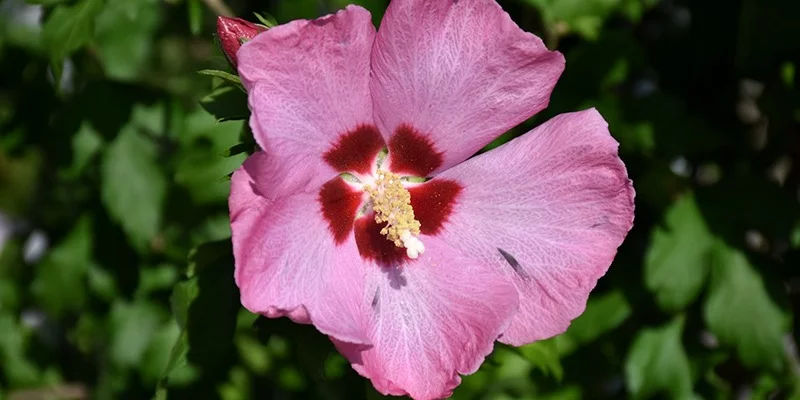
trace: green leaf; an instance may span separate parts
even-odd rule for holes
[[[103,10],[104,0],[81,0],[71,6],[59,5],[52,13],[44,24],[43,29],[43,39],[53,60],[61,60],[90,42],[94,34],[95,17]]]
[[[167,264],[152,267],[140,268],[140,273],[139,286],[136,294],[143,297],[143,298],[152,293],[158,291],[172,288],[175,282],[179,279],[178,272],[175,266]]]
[[[209,76],[216,77],[228,82],[232,83],[238,87],[243,91],[243,87],[240,79],[238,76],[225,71],[205,69],[198,71],[199,74]]]
[[[276,26],[280,24],[275,20],[275,18],[274,17],[270,15],[265,13],[263,14],[257,13],[253,13],[256,17],[261,23],[263,25],[269,28],[275,27]]]
[[[43,41],[41,29],[41,25],[37,23],[32,24],[24,18],[18,17],[25,12],[14,11],[15,9],[20,10],[25,8],[30,9],[19,3],[13,4],[9,2],[5,2],[3,12],[0,12],[0,34],[4,45],[18,46],[38,55],[46,54]],[[0,121],[5,122],[6,110],[3,110],[0,114]]]
[[[176,377],[181,378],[201,372],[205,378],[215,377],[224,378],[234,356],[233,337],[236,326],[237,312],[240,308],[238,291],[233,280],[233,259],[230,239],[207,243],[192,251],[188,270],[191,278],[176,285],[171,300],[173,314],[181,330],[181,334],[172,349],[167,366],[157,387],[156,398],[166,398],[167,388],[175,382]],[[204,384],[212,384],[208,379],[204,379]]]
[[[46,310],[55,315],[60,315],[66,311],[78,311],[83,307],[86,301],[87,272],[93,266],[92,255],[93,242],[91,220],[87,217],[82,217],[68,235],[54,248],[46,256],[36,270],[36,275],[32,284],[31,290],[40,305]]]
[[[609,293],[591,296],[583,314],[574,320],[566,332],[557,338],[559,353],[563,356],[573,351],[579,346],[593,342],[602,335],[615,329],[630,317],[632,311],[630,305],[621,290],[615,290]]]
[[[103,141],[100,135],[88,122],[84,121],[76,134],[72,137],[72,163],[70,167],[66,172],[67,175],[74,178],[79,176],[84,170],[103,146]]]
[[[749,398],[754,399],[770,399],[773,395],[781,390],[781,385],[777,378],[773,375],[763,374],[757,378],[753,385],[752,391]]]
[[[783,338],[786,331],[787,318],[776,304],[772,301],[761,276],[753,267],[742,252],[729,247],[720,242],[715,247],[712,260],[712,275],[710,289],[704,305],[704,317],[709,329],[719,340],[722,344],[736,348],[739,359],[747,366],[763,368],[776,371],[782,367],[784,358]]]
[[[165,128],[168,124],[167,119],[167,111],[164,103],[160,102],[149,105],[143,104],[134,104],[130,119],[131,123],[138,131],[154,137],[162,137],[166,135]]]
[[[158,0],[126,0],[110,2],[97,17],[95,38],[102,61],[107,75],[114,79],[129,80],[137,77],[150,60],[154,42],[153,38],[159,26],[161,18],[161,8]]]
[[[174,287],[170,302],[173,315],[178,325],[182,330],[186,328],[189,314],[189,308],[199,293],[199,290],[196,279],[190,279],[185,281],[177,283]]]
[[[242,335],[237,337],[236,341],[236,345],[243,363],[246,366],[258,374],[264,374],[268,372],[272,365],[271,366],[272,361],[266,347],[260,342],[254,338]],[[328,375],[327,366],[326,364],[326,375]]]
[[[103,203],[111,216],[120,224],[134,246],[142,251],[160,229],[162,214],[162,207],[166,193],[166,180],[157,163],[155,145],[130,126],[126,126],[109,146],[104,158],[102,168],[102,185],[101,192]]]
[[[70,342],[75,345],[78,350],[84,354],[91,354],[95,351],[98,342],[107,340],[107,324],[105,320],[101,322],[97,316],[89,313],[82,313],[71,330],[69,337]]]
[[[683,317],[677,317],[667,325],[656,328],[647,328],[640,331],[631,346],[624,366],[627,388],[633,398],[648,398],[659,393],[669,393],[672,398],[690,398],[692,394],[692,384],[689,360],[682,344],[681,339],[684,324]]]
[[[228,149],[224,154],[225,157],[229,157],[234,156],[241,154],[248,154],[252,153],[252,145],[244,143],[237,143]]]
[[[114,276],[108,271],[94,264],[88,271],[88,286],[95,295],[109,302],[115,298],[118,294],[118,288]]]
[[[209,115],[200,109],[188,116],[186,120],[185,134],[180,138],[180,149],[175,179],[179,184],[187,189],[195,202],[200,204],[217,203],[224,203],[229,193],[230,182],[226,177],[240,166],[246,157],[245,153],[226,158],[227,151],[240,141],[238,137],[242,126],[242,122],[228,122],[218,123]]]
[[[212,115],[216,117],[218,121],[243,120],[249,116],[249,110],[247,104],[247,94],[244,92],[232,86],[224,86],[215,90],[200,101],[201,106]]]
[[[190,237],[193,244],[198,245],[211,241],[215,241],[231,237],[231,233],[230,217],[228,213],[219,213],[219,214],[207,216],[203,222],[192,230]],[[224,202],[224,198],[228,197],[224,195],[220,202]]]
[[[471,375],[464,380],[465,386],[460,390],[465,393],[474,393],[488,386],[492,389],[512,388],[519,393],[532,393],[535,387],[531,378],[534,374],[533,371],[536,366],[522,355],[518,348],[502,345],[497,347],[477,374]],[[454,398],[474,398],[474,394],[469,396],[459,396]]]
[[[705,282],[708,274],[710,254],[714,241],[714,236],[709,230],[698,208],[693,195],[687,193],[667,211],[664,224],[655,228],[645,258],[644,275],[647,288],[655,294],[659,306],[666,311],[676,311],[685,307],[697,297]]]
[[[178,339],[180,335],[180,328],[170,320],[168,323],[162,325],[153,336],[148,347],[142,357],[142,361],[140,365],[141,374],[148,385],[155,385],[161,377],[163,372],[168,365],[171,354],[171,350]]]
[[[40,372],[35,364],[30,361],[24,354],[28,344],[28,337],[25,333],[22,326],[11,315],[4,313],[0,313],[0,363],[3,367],[3,371],[8,382],[13,386],[29,386],[38,384]]]
[[[127,367],[134,367],[138,365],[160,325],[166,318],[162,309],[151,303],[142,301],[131,304],[119,301],[114,303],[110,312],[111,324],[110,330],[112,335],[110,346],[110,359],[117,365]]]
[[[563,377],[563,368],[560,361],[560,357],[556,341],[552,339],[535,342],[518,348],[519,353],[535,367],[547,375],[551,376],[560,381]]]
[[[167,361],[156,387],[155,399],[160,400],[166,399],[168,386],[173,385],[179,385],[196,377],[199,371],[188,362],[189,344],[187,326],[190,306],[199,294],[197,279],[190,279],[175,285],[170,301],[173,315],[179,329],[179,334],[171,347]]]

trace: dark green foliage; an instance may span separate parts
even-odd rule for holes
[[[227,204],[230,175],[256,147],[249,129],[246,93],[214,43],[215,2],[198,0],[0,0],[0,222],[14,231],[7,240],[0,239],[0,399],[96,398],[101,399],[372,399],[381,398],[314,327],[258,317],[242,309],[234,279]],[[608,121],[637,190],[635,226],[589,300],[586,311],[560,336],[519,348],[499,345],[478,372],[465,378],[453,397],[459,399],[579,399],[654,398],[699,399],[800,399],[800,363],[796,349],[800,338],[800,28],[800,2],[789,0],[500,0],[516,22],[565,54],[568,64],[546,110],[484,148],[495,148],[559,113],[596,106]],[[348,0],[232,0],[222,3],[250,21],[312,18],[347,5]],[[370,9],[378,25],[388,0],[353,1]]]

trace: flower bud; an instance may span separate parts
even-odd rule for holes
[[[242,44],[256,36],[259,33],[268,29],[266,27],[249,22],[239,18],[232,18],[219,16],[217,20],[217,33],[221,49],[234,69],[236,69],[237,65],[236,53]]]

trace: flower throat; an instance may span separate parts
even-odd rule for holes
[[[417,237],[420,232],[420,222],[415,219],[414,212],[411,204],[411,197],[409,191],[403,186],[401,177],[391,172],[378,170],[374,185],[365,185],[364,189],[370,196],[375,214],[375,221],[379,223],[386,223],[385,227],[381,229],[380,233],[386,236],[387,240],[391,241],[398,247],[404,247],[409,258],[415,259],[426,250],[424,245]]]

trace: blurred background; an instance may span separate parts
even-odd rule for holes
[[[268,14],[281,24],[295,18],[313,18],[343,7],[350,0],[0,0],[0,399],[366,399],[381,398],[312,327],[259,318],[241,309],[233,282],[227,210],[228,174],[241,164],[253,142],[243,122],[245,95],[218,78],[197,71],[228,68],[214,41],[215,15],[228,13],[256,22],[255,12]],[[454,399],[605,399],[628,398],[726,399],[800,399],[800,364],[797,350],[800,289],[800,0],[505,0],[500,2],[522,28],[535,33],[567,56],[567,66],[548,109],[489,146],[496,146],[559,113],[596,106],[609,122],[637,191],[635,225],[611,268],[591,296],[586,312],[561,336],[517,349],[499,346],[478,373],[465,378]],[[387,0],[362,0],[379,24]]]

